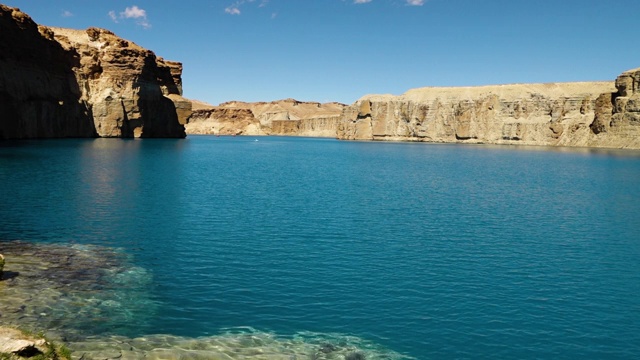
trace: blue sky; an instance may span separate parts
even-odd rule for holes
[[[83,0],[0,0],[5,4],[21,8],[40,24],[81,29],[94,26],[110,29],[118,35],[154,51],[159,57],[184,62],[184,96],[216,104],[229,100],[268,101],[291,97],[299,100],[353,102],[365,94],[376,93],[400,94],[411,88],[427,86],[466,86],[512,83],[612,80],[624,70],[640,67],[639,26],[640,0],[265,0],[122,0],[99,1]]]

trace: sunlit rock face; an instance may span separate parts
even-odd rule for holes
[[[186,130],[188,134],[247,135],[273,135],[323,137],[336,137],[336,133],[342,112],[346,105],[334,102],[330,103],[306,102],[290,99],[285,99],[277,101],[248,103],[236,101],[228,102],[215,106],[202,107],[194,111],[187,123]]]
[[[180,123],[174,102],[169,96],[173,95],[179,104],[182,86],[180,78],[181,67],[179,63],[168,62],[156,57],[154,53],[131,42],[120,38],[108,30],[93,28],[85,30],[76,30],[57,28],[50,28],[56,39],[65,49],[74,50],[79,54],[78,61],[74,68],[79,86],[82,90],[83,100],[88,103],[92,112],[96,131],[101,137],[185,137],[184,129]]]
[[[118,37],[108,30],[93,28],[77,30],[39,26],[27,15],[14,8],[0,6],[0,110],[3,116],[0,120],[0,138],[95,137],[186,137],[183,125],[191,112],[191,103],[182,97],[181,64],[159,58],[151,51]]]
[[[339,139],[476,143],[629,148],[640,148],[640,118],[637,89],[640,70],[633,70],[624,73],[614,82],[527,84],[450,88],[427,88],[413,89],[400,96],[386,95],[366,95],[344,111],[337,133]]]

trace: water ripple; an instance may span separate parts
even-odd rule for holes
[[[150,328],[159,333],[198,337],[241,326],[290,335],[302,332],[350,334],[419,359],[436,358],[608,358],[633,359],[640,351],[640,240],[640,187],[640,156],[631,152],[624,156],[476,146],[340,142],[331,140],[267,138],[257,144],[241,138],[194,137],[181,141],[47,141],[16,149],[1,147],[0,166],[0,239],[104,245],[125,249],[151,278],[150,294],[158,314],[144,330],[133,320],[122,331],[141,337]],[[132,316],[143,320],[144,312]]]

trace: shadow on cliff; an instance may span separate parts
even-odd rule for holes
[[[81,90],[73,70],[73,66],[79,66],[79,56],[74,49],[66,50],[54,39],[53,31],[45,27],[40,27],[27,15],[15,9],[0,5],[0,88],[0,139],[45,138],[78,137],[88,138],[97,137],[91,110],[81,98]]]
[[[146,58],[140,77],[135,85],[140,86],[140,102],[139,106],[142,120],[144,118],[144,124],[141,138],[182,138],[186,137],[184,126],[179,123],[176,107],[172,100],[164,96],[160,83],[168,88],[169,93],[178,93],[178,86],[172,78],[170,73],[164,73],[164,69],[158,67],[155,56],[151,56]]]

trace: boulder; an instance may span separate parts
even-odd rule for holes
[[[46,341],[43,339],[38,339],[28,335],[16,329],[5,327],[0,327],[0,354],[10,354],[26,358],[45,353],[47,350]]]

